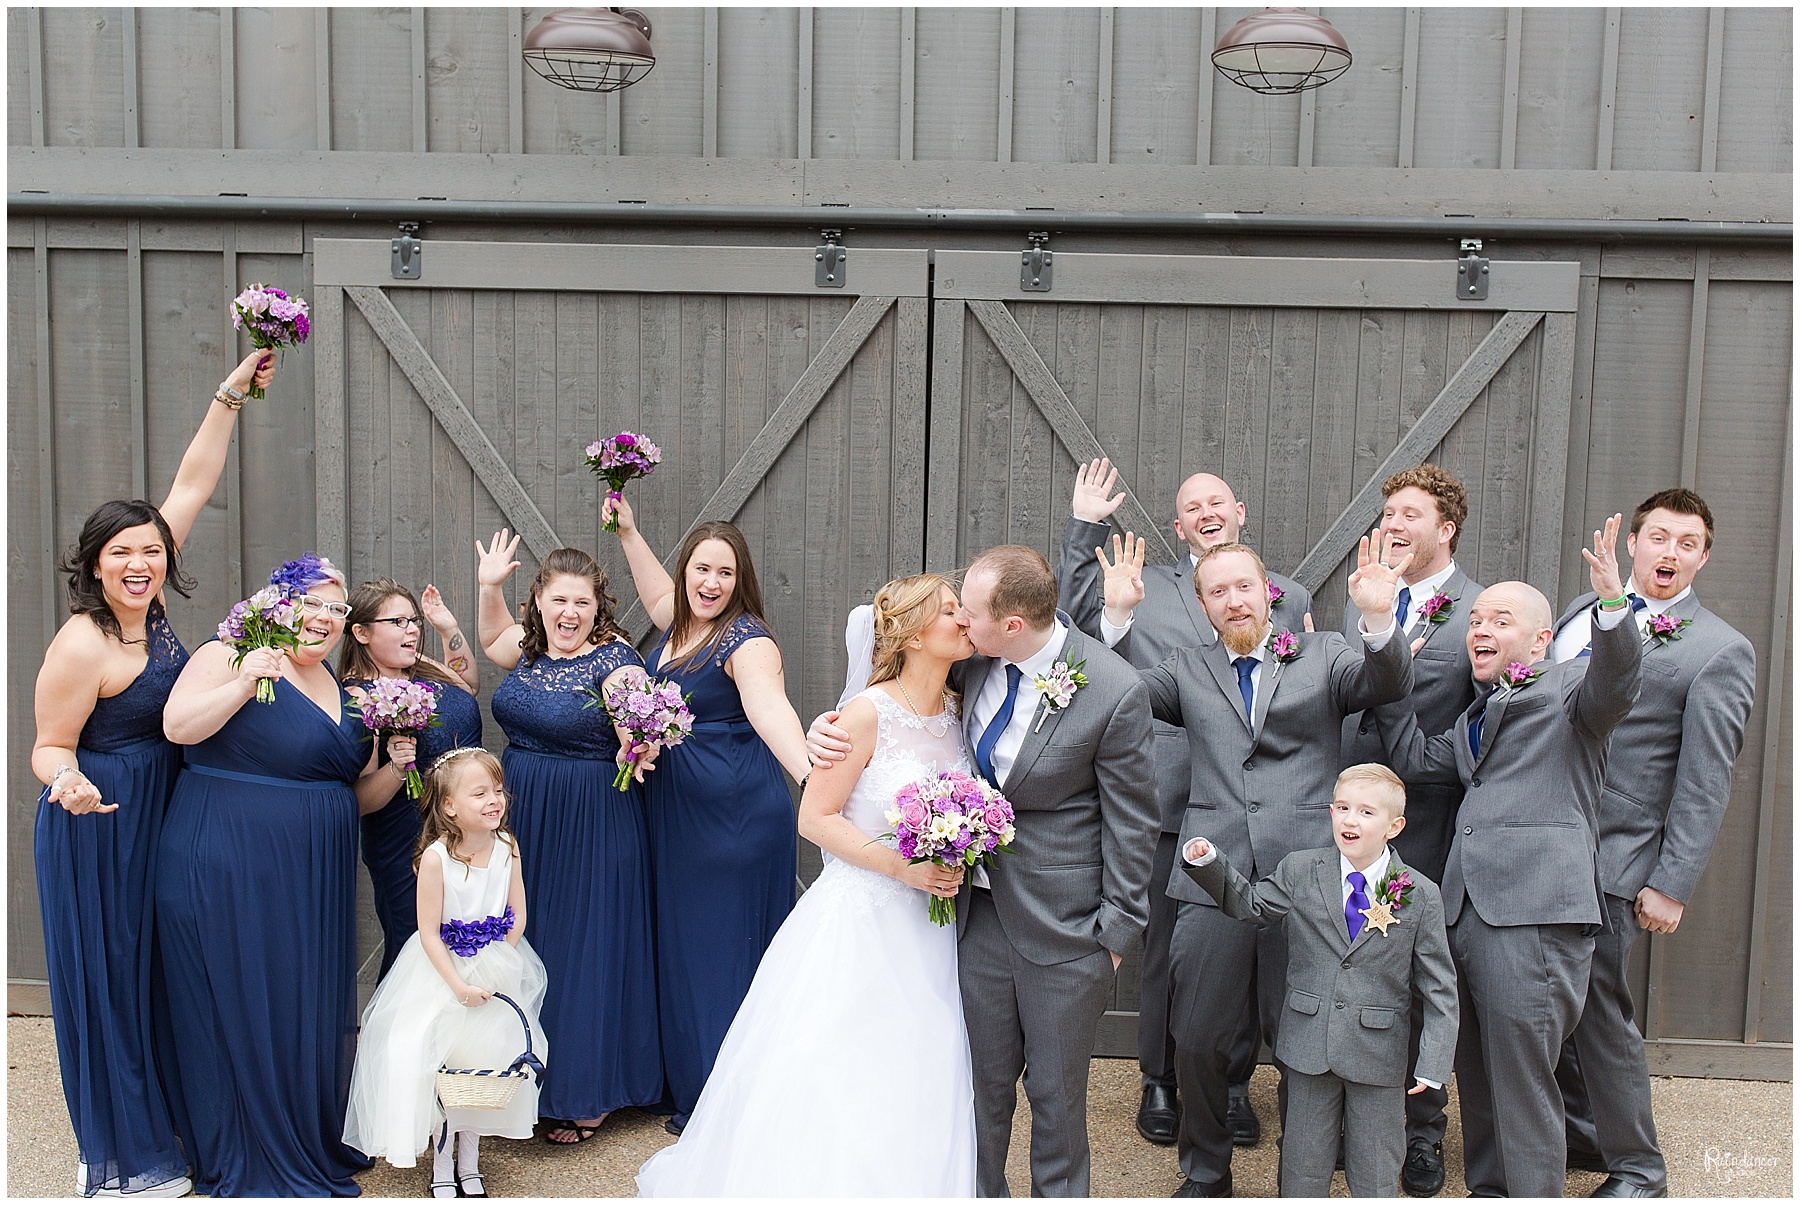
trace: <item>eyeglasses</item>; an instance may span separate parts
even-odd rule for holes
[[[410,628],[422,628],[422,622],[419,616],[399,616],[378,618],[368,621],[372,624],[390,624],[398,630],[404,630]]]
[[[350,606],[344,602],[332,602],[310,595],[303,595],[299,601],[302,612],[309,616],[323,612],[333,618],[341,620],[347,619],[350,613]]]

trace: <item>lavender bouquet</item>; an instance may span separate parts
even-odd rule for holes
[[[298,646],[301,614],[297,593],[284,586],[272,585],[259,590],[234,606],[217,630],[218,639],[235,650],[234,665],[240,665],[250,651],[261,648],[292,649]],[[272,703],[275,695],[273,678],[263,678],[258,681],[256,696],[257,702]]]
[[[253,346],[262,349],[275,349],[303,344],[310,336],[310,317],[306,302],[278,288],[257,283],[248,285],[234,300],[232,306],[234,328],[246,331]],[[261,398],[266,394],[253,380],[248,392],[250,397]]]
[[[991,785],[962,771],[948,771],[902,786],[885,818],[894,826],[897,851],[912,863],[935,861],[946,867],[971,868],[980,863],[991,863],[993,854],[1011,843],[1015,833],[1013,806]],[[955,901],[931,895],[928,916],[939,926],[955,922]]]
[[[604,478],[609,484],[608,501],[621,500],[623,486],[631,480],[648,475],[662,462],[662,451],[658,446],[643,436],[625,430],[608,439],[595,441],[588,446],[585,453],[585,463],[596,475]],[[616,510],[607,517],[603,527],[607,532],[619,531]]]
[[[380,676],[365,688],[363,702],[355,707],[365,727],[378,741],[397,734],[417,734],[443,723],[437,714],[439,687],[432,682]],[[417,799],[422,796],[423,782],[415,762],[409,762],[403,771],[408,798]]]
[[[630,738],[613,784],[619,791],[627,790],[636,767],[655,749],[671,747],[682,743],[692,730],[694,718],[677,684],[672,681],[646,678],[642,683],[622,683],[603,695],[590,686],[588,706],[603,705],[613,722]]]

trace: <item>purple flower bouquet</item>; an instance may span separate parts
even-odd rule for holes
[[[272,585],[259,590],[234,606],[217,629],[218,639],[235,650],[234,665],[240,665],[250,651],[261,648],[291,649],[297,647],[301,616],[297,593],[281,586]],[[275,695],[273,678],[263,678],[258,680],[256,700],[263,703],[272,703]]]
[[[646,678],[641,684],[621,683],[603,696],[591,688],[588,706],[603,705],[613,722],[630,738],[613,784],[620,792],[628,789],[635,769],[653,749],[668,748],[682,743],[692,730],[694,718],[678,685],[672,681]]]
[[[362,703],[353,709],[359,713],[362,722],[377,741],[398,734],[417,734],[431,727],[442,726],[437,714],[439,686],[433,682],[380,676],[366,687]],[[423,783],[415,762],[410,762],[403,771],[408,798],[417,799],[422,796]]]
[[[263,349],[276,349],[303,344],[310,336],[310,317],[306,302],[278,288],[257,283],[248,285],[234,300],[232,306],[234,328],[246,331],[253,346]],[[250,397],[261,398],[266,394],[253,381],[248,392]]]
[[[897,851],[912,863],[935,861],[946,867],[971,868],[980,863],[991,863],[993,854],[1011,843],[1015,833],[1013,807],[995,787],[962,771],[948,771],[908,784],[899,790],[885,818],[893,825]],[[955,922],[955,901],[932,895],[929,904],[929,918],[939,926]]]
[[[625,430],[608,439],[595,441],[588,446],[585,453],[585,463],[597,475],[604,478],[609,484],[608,500],[621,500],[623,486],[631,480],[648,475],[662,462],[662,451],[658,446],[643,436]],[[606,519],[604,530],[615,533],[619,530],[616,511]]]

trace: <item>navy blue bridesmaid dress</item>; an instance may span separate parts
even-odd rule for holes
[[[657,920],[658,979],[664,1066],[677,1123],[685,1126],[764,952],[795,903],[796,818],[783,770],[746,718],[736,683],[725,673],[724,662],[748,639],[773,636],[762,622],[746,614],[735,619],[714,653],[700,663],[652,673],[680,684],[697,722],[686,741],[663,752],[645,782]],[[667,634],[650,657],[653,667],[662,662]]]
[[[151,1014],[156,852],[167,806],[181,763],[181,750],[162,736],[162,707],[188,656],[159,608],[147,619],[148,663],[120,694],[97,700],[78,742],[79,769],[117,811],[75,816],[41,794],[35,825],[34,854],[61,1079],[90,1194],[100,1189],[146,1188],[188,1173],[157,1066]]]
[[[584,708],[588,690],[625,665],[642,665],[637,652],[622,641],[610,641],[573,658],[522,660],[494,692],[490,709],[510,742],[502,758],[510,804],[510,826],[519,838],[527,908],[527,938],[546,966],[549,987],[539,1015],[553,1054],[538,1102],[542,1117],[564,1120],[588,1119],[627,1106],[657,1106],[663,1095],[645,827],[639,786],[619,791],[612,784],[619,743],[603,707]]]
[[[401,787],[381,809],[361,816],[361,856],[371,878],[375,911],[383,931],[384,951],[379,975],[384,977],[407,940],[417,929],[416,877],[412,862],[423,825],[418,803]],[[443,753],[460,746],[480,746],[484,728],[476,696],[456,685],[434,682],[438,689],[438,727],[428,728],[418,736],[417,764],[422,774]],[[384,740],[378,753],[380,765],[388,761]],[[365,680],[346,682],[346,686],[368,685]]]
[[[170,1098],[192,1159],[197,1192],[214,1196],[357,1196],[353,1173],[371,1164],[341,1142],[356,1037],[355,880],[358,808],[351,786],[369,757],[359,721],[340,690],[341,717],[337,722],[287,680],[279,679],[273,703],[246,702],[213,737],[189,747],[163,829],[157,885],[157,919],[175,1059]]]

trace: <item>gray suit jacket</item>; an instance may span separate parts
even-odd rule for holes
[[[997,854],[988,872],[996,910],[1009,942],[1030,962],[1049,967],[1107,949],[1124,956],[1149,923],[1149,882],[1157,839],[1157,819],[1150,751],[1150,714],[1146,692],[1134,669],[1101,643],[1072,628],[1058,659],[1073,665],[1084,660],[1087,681],[1066,708],[1033,715],[1033,726],[1000,788],[1015,810],[1015,837],[1007,852]],[[979,655],[964,663],[965,697],[972,702],[994,663]],[[959,931],[966,927],[973,875],[966,880],[958,906]]]
[[[1328,815],[1339,766],[1339,730],[1345,714],[1405,697],[1412,682],[1407,644],[1395,634],[1380,651],[1364,655],[1359,636],[1356,649],[1335,632],[1297,634],[1300,653],[1290,662],[1265,662],[1253,725],[1247,724],[1230,654],[1222,642],[1182,650],[1143,673],[1155,717],[1187,730],[1190,770],[1181,841],[1204,834],[1252,874],[1264,873],[1295,850],[1318,848],[1332,841]],[[1211,906],[1215,901],[1175,868],[1171,873],[1167,894],[1178,899]],[[1117,651],[1139,638],[1135,624]]]
[[[1453,600],[1443,622],[1418,621],[1407,631],[1408,642],[1423,635],[1425,643],[1413,656],[1413,689],[1408,699],[1423,731],[1435,733],[1447,729],[1477,696],[1466,645],[1469,608],[1483,588],[1457,568],[1446,581],[1442,590]],[[1440,881],[1454,830],[1454,823],[1463,792],[1460,784],[1407,782],[1407,825],[1394,843],[1414,869],[1420,869],[1435,881]],[[1388,758],[1372,714],[1361,711],[1346,718],[1343,729],[1342,760],[1345,766],[1372,762],[1388,764]],[[1359,612],[1348,606],[1342,628],[1347,639],[1355,639]]]
[[[1253,885],[1230,864],[1223,850],[1204,866],[1181,865],[1189,877],[1215,898],[1228,916],[1260,924],[1285,923],[1287,940],[1286,1001],[1274,1052],[1280,1062],[1306,1075],[1332,1074],[1351,1082],[1381,1086],[1407,1086],[1410,1007],[1414,986],[1424,1001],[1415,1077],[1447,1085],[1453,1066],[1459,1020],[1458,993],[1439,889],[1415,872],[1410,901],[1395,913],[1396,922],[1383,932],[1366,923],[1353,943],[1349,937],[1339,873],[1339,851],[1334,848],[1298,851],[1282,859],[1272,875]],[[1390,870],[1405,869],[1396,853],[1390,850]]]
[[[1641,648],[1635,625],[1625,621],[1610,631],[1596,631],[1592,656],[1557,664],[1537,662],[1542,676],[1517,691],[1487,696],[1479,760],[1471,755],[1467,731],[1478,700],[1447,732],[1426,738],[1410,706],[1378,708],[1377,718],[1393,767],[1404,779],[1464,783],[1465,792],[1442,884],[1448,924],[1459,920],[1465,894],[1488,925],[1604,924],[1596,858],[1599,798],[1610,735],[1630,710],[1638,695]]]
[[[1602,885],[1608,893],[1630,900],[1646,885],[1685,903],[1696,887],[1729,802],[1732,770],[1740,749],[1755,690],[1755,653],[1750,641],[1691,595],[1669,610],[1674,618],[1691,620],[1676,639],[1663,642],[1644,636],[1641,686],[1637,703],[1613,732],[1600,805],[1599,859]],[[1577,599],[1556,625],[1557,632],[1596,601],[1591,591]]]
[[[1180,649],[1211,645],[1218,638],[1194,591],[1189,557],[1183,553],[1174,564],[1146,565],[1144,572],[1145,598],[1133,614],[1132,637],[1126,659],[1139,669],[1151,668]],[[1105,546],[1113,527],[1070,518],[1056,569],[1060,603],[1076,626],[1097,640],[1101,639],[1100,618],[1103,609],[1099,568],[1093,549]],[[1187,736],[1178,728],[1158,721],[1154,723],[1157,796],[1163,832],[1179,833],[1188,797],[1189,774]],[[1312,597],[1302,585],[1278,574],[1270,574],[1271,581],[1285,593],[1284,601],[1272,612],[1277,625],[1301,630],[1302,616],[1311,611]]]

